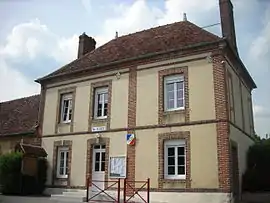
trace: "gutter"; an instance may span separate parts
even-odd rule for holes
[[[212,42],[207,42],[199,43],[182,47],[181,48],[167,51],[163,51],[152,53],[142,55],[125,59],[123,59],[116,61],[111,62],[99,65],[94,66],[90,68],[84,70],[80,70],[74,71],[70,73],[65,73],[54,76],[50,76],[37,79],[35,82],[40,83],[47,80],[63,76],[77,73],[85,71],[89,71],[89,70],[103,67],[113,65],[117,65],[126,62],[148,58],[164,54],[176,52],[183,50],[185,50],[207,46],[217,44],[224,41],[224,39],[222,39]]]

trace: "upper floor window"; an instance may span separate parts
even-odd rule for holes
[[[108,110],[108,87],[103,87],[101,88],[96,88],[95,91],[95,98],[94,113],[94,117],[99,119],[106,118],[107,118]]]
[[[72,114],[72,94],[63,94],[61,97],[61,122],[63,123],[67,123],[71,122]]]
[[[172,76],[169,76],[165,77],[164,82],[164,93],[165,99],[164,97],[165,110],[167,111],[184,109],[184,76],[182,75],[176,75]]]
[[[164,142],[165,147],[164,145],[164,155],[165,155],[164,163],[165,171],[164,169],[165,174],[165,178],[170,179],[185,179],[186,177],[186,161],[185,144],[185,140],[169,140]]]

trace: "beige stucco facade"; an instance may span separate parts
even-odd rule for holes
[[[192,62],[183,62],[185,61],[194,58],[194,56],[184,58],[164,61],[160,64],[155,63],[151,65],[153,66],[165,64],[164,66],[156,68],[152,68],[140,66],[138,68],[139,70],[137,74],[137,95],[136,118],[136,126],[154,125],[158,123],[158,71],[166,69],[188,66],[188,81],[189,101],[190,121],[195,121],[215,119],[214,101],[213,74],[212,64],[205,59],[197,60]],[[57,87],[49,86],[46,92],[43,128],[43,136],[56,134],[54,133],[69,133],[71,128],[64,124],[56,125],[57,114],[59,110],[57,108],[57,102],[59,102],[59,90],[72,87],[76,87],[76,92],[73,127],[73,132],[85,132],[89,130],[90,87],[92,83],[109,80],[112,80],[112,93],[111,112],[110,127],[111,129],[127,127],[128,101],[128,91],[129,73],[122,73],[119,80],[114,76],[110,76],[97,79],[91,79],[81,82],[76,82],[76,80],[71,84],[65,85],[57,84]],[[175,65],[165,65],[169,63],[178,63]],[[199,55],[196,57],[202,57],[207,55]],[[174,119],[170,123],[178,121]],[[115,74],[118,72],[113,72],[111,73]]]
[[[153,129],[139,130],[135,131],[137,140],[136,149],[136,158],[135,162],[136,168],[136,172],[135,176],[136,180],[145,180],[150,177],[151,181],[151,187],[158,188],[158,134],[170,132],[188,131],[190,132],[191,166],[191,180],[192,188],[218,188],[218,173],[217,154],[212,152],[217,152],[216,141],[216,128],[215,124],[206,124],[206,125],[183,127],[159,128]],[[73,135],[61,137],[43,137],[42,146],[44,147],[48,154],[49,167],[47,184],[51,186],[52,180],[53,152],[53,147],[54,141],[65,140],[72,140],[72,157],[71,178],[70,182],[71,186],[84,186],[85,182],[87,150],[87,140],[91,138],[95,138],[97,134]],[[109,156],[127,156],[127,147],[125,138],[127,131],[122,131],[120,132],[115,132],[101,133],[102,138],[110,138]],[[168,185],[167,188],[178,188],[184,185],[180,183],[178,184]]]
[[[213,63],[207,57],[209,53],[204,54],[141,65],[137,67],[136,88],[136,128],[134,132],[136,136],[135,155],[135,180],[145,180],[150,177],[151,183],[151,188],[159,188],[159,134],[177,132],[189,132],[190,150],[190,188],[201,189],[219,189],[219,171],[217,130],[214,86]],[[87,139],[96,138],[96,133],[91,132],[90,117],[91,99],[91,84],[111,80],[111,108],[108,132],[100,132],[101,138],[109,138],[109,156],[128,156],[126,138],[128,123],[128,107],[130,74],[128,68],[114,71],[60,82],[48,85],[46,91],[43,127],[43,136],[42,145],[48,154],[49,167],[47,185],[53,184],[53,170],[54,142],[61,140],[72,140],[72,155],[70,179],[70,186],[84,187],[87,170]],[[184,126],[159,127],[159,71],[187,67],[188,83],[188,109],[184,110],[189,112],[188,125]],[[240,128],[244,126],[251,126],[247,118],[250,108],[244,104],[242,114],[242,99],[246,100],[250,94],[244,83],[240,83],[238,76],[234,74],[233,69],[228,65],[228,71],[232,73],[235,114],[235,120],[234,124]],[[57,120],[59,96],[59,91],[70,87],[75,88],[73,127],[69,124],[57,124]],[[230,126],[230,139],[238,144],[239,164],[240,175],[244,172],[245,168],[246,151],[252,143],[251,139],[237,128]],[[173,114],[164,119],[166,124],[180,124],[185,122],[185,117],[180,114]],[[169,182],[163,184],[163,189],[182,189],[186,188],[185,182]],[[243,129],[247,134],[251,134],[250,128]],[[121,73],[119,78],[116,77],[117,71]],[[96,126],[101,125],[97,121]]]

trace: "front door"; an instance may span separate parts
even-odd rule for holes
[[[92,191],[96,191],[97,192],[104,189],[105,171],[105,145],[94,145],[93,148],[93,153],[92,177]]]

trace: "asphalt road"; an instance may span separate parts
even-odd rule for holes
[[[0,203],[57,203],[52,201],[51,201],[49,197],[32,197],[16,196],[8,196],[0,195]]]

